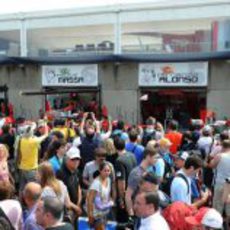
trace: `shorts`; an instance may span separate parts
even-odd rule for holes
[[[225,207],[225,205],[222,198],[223,196],[223,186],[215,186],[214,189],[213,203],[213,207],[222,215]]]

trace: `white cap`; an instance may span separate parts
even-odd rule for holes
[[[81,159],[80,152],[80,151],[77,147],[73,146],[66,152],[66,155],[69,159],[73,159],[77,158]]]
[[[212,208],[210,208],[207,212],[202,219],[202,224],[208,227],[219,229],[221,229],[223,225],[223,219],[220,213],[216,210]]]

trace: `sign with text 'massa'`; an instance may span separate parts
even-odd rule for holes
[[[85,86],[97,86],[98,84],[98,66],[95,64],[88,64],[86,65],[46,65],[42,66],[42,86],[70,86],[70,87],[74,86],[78,87]]]
[[[139,64],[139,86],[164,86],[168,87],[173,86],[183,86],[187,87],[191,86],[194,87],[207,86],[208,80],[208,62],[192,62],[188,63],[143,63]]]

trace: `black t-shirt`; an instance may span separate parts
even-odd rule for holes
[[[45,228],[45,230],[74,230],[73,226],[71,224],[67,223],[63,223],[63,224],[58,226]]]
[[[113,165],[115,165],[115,163],[118,157],[118,155],[116,152],[115,154],[109,155],[109,153],[106,157],[107,162],[108,161]]]
[[[67,187],[68,192],[70,197],[70,200],[75,204],[79,203],[78,202],[78,189],[80,185],[79,184],[79,177],[78,170],[73,171],[75,172],[70,172],[65,165],[65,162],[63,162],[62,168],[58,171],[56,175],[58,179],[62,180],[63,182]]]
[[[134,154],[130,153],[131,152],[127,152],[121,156],[118,157],[115,163],[115,171],[116,179],[121,180],[125,180],[126,184],[126,188],[127,187],[127,183],[129,175],[133,168],[136,167],[137,163]]]

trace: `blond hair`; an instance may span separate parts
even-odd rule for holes
[[[43,189],[46,186],[48,186],[52,188],[57,196],[60,196],[62,194],[61,187],[59,182],[56,178],[52,167],[50,163],[48,162],[43,162],[43,163],[39,165],[38,170],[39,173],[41,178],[40,179],[40,183]]]
[[[1,157],[0,158],[2,158],[6,160],[7,160],[9,156],[9,152],[7,146],[3,144],[0,144],[0,155]]]
[[[116,153],[116,149],[115,148],[113,139],[109,138],[105,140],[104,139],[103,145],[106,151],[107,155],[112,155]]]

